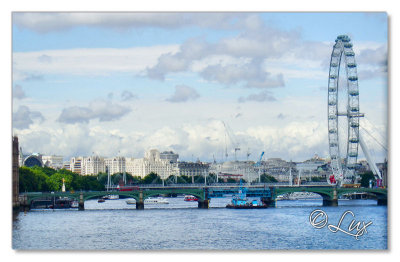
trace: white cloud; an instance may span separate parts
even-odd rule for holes
[[[253,59],[251,62],[239,65],[228,65],[224,66],[218,65],[211,65],[205,68],[200,74],[203,78],[209,81],[216,81],[225,85],[242,84],[246,87],[251,88],[263,88],[280,87],[284,86],[283,76],[280,74],[272,78],[270,74],[263,69],[262,60]]]
[[[32,13],[17,12],[13,14],[13,23],[20,27],[25,28],[41,33],[48,33],[48,32],[65,30],[80,26],[110,28],[119,30],[132,28],[151,27],[168,28],[170,29],[190,26],[194,26],[216,28],[234,28],[237,26],[235,22],[237,18],[249,16],[248,14],[226,13],[188,13],[146,12],[122,13],[104,12],[100,13],[88,12],[59,13],[51,12],[38,12]]]
[[[323,158],[327,154],[328,150],[327,143],[327,137],[326,126],[320,122],[312,121],[308,121],[306,122],[290,122],[281,127],[263,126],[249,128],[247,132],[251,136],[261,141],[266,151],[266,155],[270,157],[276,156],[274,157],[285,156],[287,160],[288,158],[295,159],[305,159],[316,153],[322,154]]]
[[[248,101],[263,102],[267,101],[269,102],[276,101],[276,99],[271,93],[267,91],[264,91],[257,94],[251,94],[246,97],[239,97],[238,102],[244,102]]]
[[[32,111],[26,106],[19,106],[18,110],[17,111],[13,113],[12,122],[14,128],[21,129],[27,129],[33,124],[36,122],[42,123],[45,119],[41,113],[42,112],[36,111]]]
[[[52,13],[37,12],[33,13],[14,13],[13,16],[14,23],[19,26],[42,33],[43,33],[68,29],[78,26],[89,26],[115,28],[123,28],[147,26],[154,26],[167,28],[172,26],[176,26],[183,22],[183,17],[172,13],[78,13]]]
[[[170,98],[166,99],[167,101],[175,103],[184,102],[186,102],[190,100],[195,100],[200,97],[200,96],[195,89],[185,85],[179,85],[175,87],[175,91],[173,95]]]
[[[191,160],[199,158],[204,161],[211,161],[214,155],[218,160],[222,160],[226,146],[228,150],[229,159],[233,159],[233,146],[225,134],[225,130],[221,121],[211,120],[205,123],[190,123],[179,126],[172,126],[168,125],[160,127],[149,133],[135,131],[125,132],[120,129],[106,129],[99,125],[90,125],[79,123],[58,127],[44,127],[40,126],[18,133],[20,140],[25,152],[37,152],[45,154],[60,154],[66,157],[91,155],[93,153],[108,157],[114,156],[118,154],[126,156],[143,157],[143,153],[149,149],[154,148],[161,150],[173,150],[181,155],[181,159]],[[265,150],[268,157],[281,157],[296,160],[307,159],[315,153],[324,154],[327,149],[324,144],[326,137],[326,128],[317,122],[292,122],[280,127],[268,125],[250,127],[242,132],[234,132],[235,137],[240,143],[241,150],[238,154],[238,159],[245,159],[244,153],[248,147],[256,155]]]
[[[118,72],[138,73],[142,71],[147,67],[155,65],[159,56],[165,53],[173,53],[177,51],[178,46],[174,45],[141,47],[120,49],[112,48],[68,49],[70,50],[48,50],[32,52],[17,52],[13,53],[13,80],[26,80],[27,76],[32,75],[55,74],[95,75],[100,75]],[[42,62],[44,56],[45,57],[47,62]]]
[[[12,92],[13,98],[20,99],[26,98],[25,92],[24,91],[20,85],[15,85],[13,89],[13,94]]]
[[[135,95],[131,92],[127,90],[124,90],[121,95],[122,102],[123,101],[130,101],[138,97],[136,96],[138,95]]]
[[[97,119],[101,122],[108,121],[114,121],[119,119],[131,111],[131,109],[127,107],[116,104],[109,101],[99,99],[93,101],[89,103],[88,107],[83,107],[75,106],[64,108],[61,113],[57,121],[64,123],[70,124],[79,123],[87,123],[93,119]]]

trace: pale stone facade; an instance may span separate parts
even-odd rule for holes
[[[105,168],[107,168],[111,175],[115,174],[116,173],[122,173],[126,171],[125,161],[126,163],[125,157],[114,157],[112,158],[108,158],[104,159],[105,164]]]
[[[84,175],[96,175],[101,172],[105,172],[105,162],[103,157],[95,156],[89,156],[91,157],[86,157],[83,159],[82,172],[81,174]]]
[[[152,172],[156,173],[163,179],[167,178],[171,175],[179,174],[177,164],[175,163],[171,163],[171,159],[160,159],[160,153],[157,149],[153,149],[145,153],[145,158],[136,159],[132,158],[127,159],[126,172],[131,174],[134,176],[138,176],[143,177],[147,175]]]
[[[59,169],[63,168],[63,156],[60,156],[52,155],[50,156],[42,156],[42,161],[45,166],[55,169]]]

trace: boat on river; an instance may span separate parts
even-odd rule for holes
[[[198,201],[198,198],[192,195],[185,195],[184,197],[184,201],[190,202],[194,201]]]
[[[266,208],[269,207],[265,204],[256,200],[253,200],[249,201],[246,196],[246,193],[247,189],[243,187],[241,182],[240,180],[240,185],[239,189],[238,194],[233,196],[231,203],[226,205],[226,208],[237,209],[259,209]]]
[[[168,200],[164,198],[160,197],[150,197],[144,200],[145,205],[146,204],[169,204]]]
[[[169,204],[168,200],[164,198],[160,197],[150,197],[144,200],[144,204]],[[136,200],[134,199],[130,199],[126,200],[126,202],[128,205],[131,204],[136,204]]]
[[[56,199],[53,200],[51,205],[48,206],[49,208],[54,209],[63,209],[74,208],[78,207],[77,202],[76,200],[65,197],[64,198],[60,198]]]
[[[108,200],[118,200],[119,199],[119,195],[110,195],[112,194],[105,196],[104,195],[103,199]]]

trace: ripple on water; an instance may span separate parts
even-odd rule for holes
[[[277,208],[272,208],[257,210],[235,210],[223,208],[231,199],[226,198],[212,199],[210,210],[197,209],[197,203],[187,203],[181,198],[169,198],[170,205],[147,205],[144,210],[136,210],[134,205],[127,205],[124,199],[108,201],[102,203],[92,200],[85,202],[85,211],[81,212],[76,210],[34,211],[19,214],[13,224],[13,249],[81,249],[85,250],[98,249],[114,250],[145,249],[171,249],[175,250],[184,249],[221,249],[225,250],[270,249],[387,249],[387,207],[376,206],[375,201],[344,201],[339,203],[340,207],[321,207],[321,201],[278,201]],[[345,210],[351,210],[358,220],[374,222],[368,229],[368,233],[357,240],[342,233],[332,233],[326,228],[316,229],[311,226],[308,219],[311,212],[317,208],[322,209],[329,215],[329,223],[337,222]]]

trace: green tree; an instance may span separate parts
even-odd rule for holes
[[[48,186],[50,190],[55,191],[61,191],[63,182],[62,181],[63,177],[65,181],[65,186],[67,191],[68,191],[74,188],[71,187],[71,183],[73,179],[73,176],[69,174],[56,173],[49,177],[48,177],[46,181]]]
[[[112,183],[116,185],[121,183],[123,180],[123,173],[116,173],[112,175],[111,178]],[[127,173],[125,174],[126,176],[126,180],[128,184],[130,182],[128,181],[133,181],[133,176],[131,174]]]
[[[97,176],[97,179],[100,184],[105,185],[107,184],[108,178],[108,174],[103,172],[99,172]]]
[[[323,182],[327,180],[322,177],[311,177],[311,181],[314,182]]]
[[[207,183],[216,183],[217,181],[217,175],[216,175],[213,173],[209,173],[208,177],[207,178]]]
[[[130,179],[128,179],[128,184],[140,184],[142,180],[143,179],[139,176],[132,176],[132,178]]]
[[[29,168],[27,167],[20,167],[19,170],[19,191],[22,192],[38,192],[37,188],[36,177],[35,173]]]
[[[237,183],[236,179],[232,178],[227,178],[227,183]]]
[[[203,176],[196,175],[195,177],[194,175],[194,183],[204,183],[204,181],[205,181]]]
[[[263,174],[260,176],[262,184],[263,183],[273,183],[278,182],[277,179],[276,180],[273,176],[269,175],[268,175],[264,173],[265,174]]]
[[[161,184],[162,182],[161,178],[156,174],[156,173],[152,172],[150,173],[143,178],[141,182],[144,184]]]
[[[76,186],[73,188],[76,190],[83,190],[87,191],[88,190],[101,191],[105,190],[105,186],[98,181],[96,176],[78,176],[76,179]]]
[[[189,176],[181,175],[183,176],[178,176],[177,179],[177,183],[180,184],[184,184],[191,183],[191,178]]]
[[[185,183],[192,183],[192,176],[189,176],[183,175],[178,177],[185,181]]]
[[[370,171],[371,172],[365,172],[367,173],[360,174],[361,178],[361,187],[369,187],[369,181],[372,180],[375,184],[375,178],[374,174]]]
[[[34,172],[35,170],[37,171],[48,176],[49,177],[57,172],[58,171],[54,169],[49,167],[43,167],[35,166],[31,168]]]

